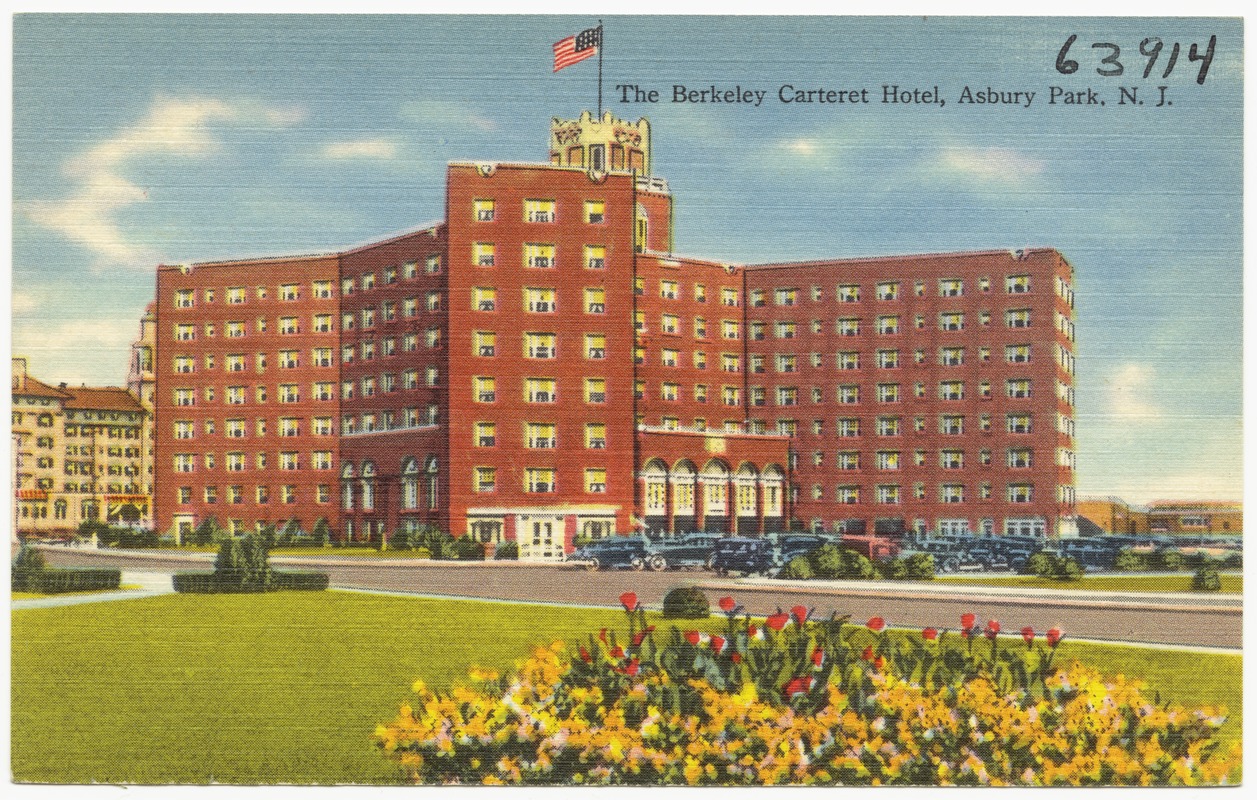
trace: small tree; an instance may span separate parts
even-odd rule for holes
[[[1216,565],[1211,560],[1201,565],[1193,577],[1192,588],[1195,591],[1203,591],[1216,592],[1221,591],[1222,585],[1220,576]]]
[[[213,515],[209,515],[197,525],[192,534],[192,544],[200,546],[207,546],[220,539],[222,530],[217,520]]]
[[[328,522],[325,517],[320,517],[316,522],[314,526],[313,533],[314,538],[320,547],[329,547],[331,543],[331,534]]]

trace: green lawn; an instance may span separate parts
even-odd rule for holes
[[[999,575],[995,576],[975,575],[937,576],[934,581],[964,584],[1076,590],[1146,592],[1191,592],[1193,573],[1169,573],[1161,575],[1119,575],[1085,576],[1081,581],[1071,582],[1016,575]],[[1222,593],[1243,594],[1243,577],[1237,574],[1222,574]]]
[[[389,783],[398,773],[373,749],[370,736],[376,725],[392,718],[417,676],[436,688],[463,677],[468,664],[507,669],[534,645],[560,637],[571,644],[592,629],[623,624],[622,612],[326,592],[255,595],[170,595],[124,602],[12,612],[12,772],[17,781],[63,783]],[[1225,703],[1233,714],[1225,729],[1227,738],[1239,741],[1240,657],[1078,644],[1065,640],[1061,659],[1078,657],[1113,673],[1142,676],[1166,698],[1186,704]],[[723,627],[723,618],[713,617],[708,627]]]
[[[131,584],[125,584],[115,589],[103,589],[80,591],[75,592],[47,593],[20,591],[11,591],[11,600],[42,599],[48,598],[109,593],[123,591],[132,591],[141,588],[139,585]]]

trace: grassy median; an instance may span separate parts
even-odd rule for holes
[[[392,783],[399,778],[393,767],[373,750],[370,737],[377,724],[392,718],[417,676],[439,688],[465,676],[468,664],[507,669],[534,645],[558,638],[571,643],[598,627],[623,625],[622,612],[526,605],[381,596],[335,592],[250,595],[177,595],[12,613],[12,771],[17,781],[60,783]],[[1225,704],[1233,716],[1224,729],[1225,739],[1240,740],[1240,656],[1066,643],[1060,658],[1080,658],[1108,673],[1142,677],[1165,698],[1184,705]],[[712,617],[710,628],[722,627],[724,620]]]

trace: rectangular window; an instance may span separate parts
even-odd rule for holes
[[[226,336],[230,338],[239,338],[245,336],[245,324],[241,321],[233,321],[226,323]]]
[[[1026,328],[1031,327],[1031,309],[1016,309],[1005,311],[1005,317],[1006,325],[1010,328]]]
[[[478,493],[490,493],[495,491],[496,487],[496,468],[490,467],[476,467],[474,471],[475,479],[475,491]]]
[[[175,339],[179,341],[190,341],[195,339],[196,327],[191,324],[179,324],[175,326]]]
[[[244,304],[246,297],[246,290],[242,287],[228,287],[226,294],[228,304]]]
[[[1018,399],[1023,399],[1031,397],[1031,381],[1028,379],[1010,379],[1006,381],[1006,393],[1009,398]]]
[[[1033,462],[1033,451],[1028,448],[1009,448],[1006,455],[1008,468],[1028,468],[1032,466]]]
[[[955,331],[963,330],[964,326],[964,316],[963,312],[944,312],[939,315],[940,330]]]
[[[1007,428],[1008,433],[1024,434],[1032,432],[1032,419],[1030,414],[1008,414],[1006,418]]]
[[[1011,275],[1006,277],[1005,284],[1006,293],[1011,294],[1016,294],[1029,293],[1031,289],[1031,279],[1029,275]]]
[[[195,360],[190,356],[176,356],[174,360],[174,371],[177,373],[190,373],[194,372],[195,366]]]
[[[1033,484],[1008,484],[1007,489],[1007,498],[1009,503],[1029,503],[1033,502],[1034,489]]]
[[[963,503],[965,499],[965,488],[963,484],[944,484],[940,486],[940,501],[944,503]]]
[[[729,307],[738,307],[740,304],[739,297],[739,293],[737,289],[723,287],[721,290],[721,299],[722,305]]]
[[[525,468],[524,487],[527,493],[552,493],[556,492],[555,481],[555,470],[547,468]]]
[[[555,201],[543,199],[525,199],[524,204],[524,221],[532,223],[550,223],[555,221]]]
[[[551,244],[529,243],[524,245],[524,254],[525,266],[531,268],[552,268],[556,266],[555,255],[555,246]]]
[[[555,334],[546,332],[526,332],[524,336],[524,355],[529,358],[540,359],[551,359],[556,357],[555,347],[557,338]]]
[[[849,471],[860,470],[860,453],[857,451],[839,451],[837,455],[836,465],[838,470]]]
[[[843,438],[851,438],[860,436],[860,420],[856,418],[838,418],[836,427],[837,435]]]
[[[797,371],[797,356],[792,354],[779,354],[776,358],[776,368],[779,373],[793,373]]]
[[[494,220],[495,212],[495,201],[492,199],[473,199],[473,219],[478,222],[490,222]]]
[[[852,284],[848,285],[839,285],[837,288],[837,296],[840,302],[847,303],[858,302],[860,299],[860,286],[857,284]]]
[[[781,306],[793,306],[797,304],[797,296],[798,292],[796,288],[781,288],[775,290],[774,297],[776,305]]]
[[[190,308],[194,306],[194,300],[195,292],[191,289],[181,289],[175,291],[175,306],[178,308]]]
[[[798,404],[798,389],[795,387],[778,387],[777,392],[777,405],[782,406],[794,406]]]
[[[477,331],[473,333],[473,351],[475,355],[486,357],[491,357],[496,355],[496,332]]]
[[[878,417],[876,421],[877,427],[877,435],[882,436],[896,436],[900,435],[902,429],[900,417]]]
[[[877,332],[880,334],[897,334],[899,331],[899,317],[896,315],[885,315],[877,318]]]
[[[897,282],[884,282],[877,284],[876,289],[877,299],[885,301],[899,299],[900,284]]]
[[[964,399],[964,383],[961,381],[945,381],[939,383],[939,398],[943,400],[960,400]]]
[[[525,398],[528,403],[552,403],[557,401],[556,390],[556,381],[552,378],[525,378]]]
[[[860,402],[860,385],[848,384],[838,386],[837,391],[837,402],[844,404],[856,404]]]
[[[473,377],[473,391],[476,402],[483,403],[491,403],[496,401],[496,378],[489,376]]]
[[[900,401],[900,384],[878,384],[877,388],[878,402],[891,403]]]
[[[552,313],[557,311],[556,296],[556,290],[552,288],[533,288],[524,288],[524,297],[526,310],[531,313]]]
[[[778,321],[775,326],[775,334],[778,339],[792,339],[796,337],[797,333],[797,323],[788,321]]]
[[[585,428],[585,447],[588,449],[606,449],[606,427],[605,423],[586,423]]]
[[[661,362],[662,366],[671,367],[676,367],[678,364],[679,351],[674,349],[664,348],[661,351]]]
[[[892,505],[901,503],[900,485],[878,485],[876,488],[876,499],[879,504],[888,504]]]
[[[525,424],[526,447],[533,449],[557,449],[556,426],[552,423],[530,423]]]
[[[280,367],[284,369],[292,369],[299,367],[299,355],[297,350],[280,350],[278,354]]]
[[[584,390],[585,402],[590,403],[602,403],[606,402],[606,381],[602,378],[585,378],[584,383]]]
[[[944,415],[939,418],[940,425],[939,427],[940,433],[947,435],[960,435],[964,433],[964,417],[955,415]]]
[[[879,368],[885,368],[889,369],[898,368],[899,364],[899,350],[879,350],[877,353],[877,362]]]
[[[596,200],[585,200],[583,209],[585,222],[591,224],[602,224],[605,220],[605,202]]]
[[[964,466],[964,453],[960,450],[945,449],[940,451],[940,467],[944,469],[962,469]]]
[[[900,451],[877,451],[876,458],[877,469],[882,470],[899,470],[901,465]]]
[[[279,435],[282,437],[295,437],[300,435],[300,423],[297,418],[289,417],[281,417],[279,421]]]
[[[729,386],[722,386],[722,401],[725,406],[736,406],[740,405],[740,388]]]
[[[496,423],[492,422],[477,422],[475,425],[474,439],[476,447],[496,447]]]
[[[607,491],[606,484],[606,468],[586,468],[584,472],[585,474],[585,491],[588,493],[604,493]]]
[[[841,504],[858,504],[860,501],[860,487],[856,486],[839,486],[836,490],[836,501]]]

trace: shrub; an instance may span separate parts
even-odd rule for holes
[[[1072,558],[1058,559],[1052,578],[1062,581],[1079,581],[1083,578],[1085,571],[1082,565],[1076,560]]]
[[[1169,571],[1178,571],[1183,569],[1185,560],[1183,554],[1177,550],[1165,549],[1159,551],[1155,554],[1155,558],[1157,566],[1160,570]]]
[[[1055,556],[1049,553],[1042,551],[1036,551],[1027,558],[1022,571],[1024,574],[1033,575],[1039,577],[1051,577],[1054,571],[1055,561]]]
[[[455,555],[459,560],[485,560],[485,547],[483,543],[475,540],[468,536],[456,538],[453,544]]]
[[[933,556],[928,553],[919,552],[909,555],[906,559],[908,578],[912,580],[933,580],[935,576],[935,565]]]
[[[331,543],[331,533],[327,518],[321,517],[316,522],[313,531],[313,536],[320,547],[329,547]]]
[[[1195,591],[1203,591],[1216,592],[1221,591],[1222,585],[1220,576],[1216,567],[1213,563],[1205,563],[1194,574],[1191,588]]]
[[[1136,572],[1147,571],[1148,567],[1148,563],[1145,554],[1134,551],[1128,548],[1124,548],[1117,555],[1114,562],[1114,569],[1117,571]]]
[[[880,559],[875,564],[875,568],[878,574],[883,578],[893,580],[904,580],[908,578],[908,572],[907,565],[904,559],[896,558]]]
[[[1085,573],[1085,569],[1075,558],[1063,557],[1044,551],[1037,551],[1028,558],[1026,563],[1022,570],[1023,574],[1029,574],[1037,577],[1063,581],[1076,581],[1081,580]]]
[[[876,570],[872,562],[860,553],[831,544],[827,544],[809,553],[808,558],[816,576],[825,579],[869,579],[875,576]]]
[[[514,541],[508,541],[500,544],[496,547],[494,555],[495,560],[518,560],[518,543]]]
[[[787,563],[778,576],[781,578],[791,580],[806,580],[814,578],[815,574],[811,562],[807,556],[797,556]]]
[[[275,570],[270,573],[271,581],[267,591],[280,591],[284,590],[297,591],[321,591],[329,588],[329,573],[302,571],[283,571]]]
[[[665,596],[663,603],[663,614],[665,618],[692,619],[707,619],[710,615],[710,608],[707,597],[698,587],[677,587],[670,590]]]
[[[173,588],[178,593],[206,594],[219,593],[226,590],[221,588],[216,574],[212,572],[185,572],[172,575]]]
[[[1242,553],[1238,551],[1234,551],[1227,555],[1222,562],[1221,567],[1228,569],[1242,569]]]
[[[197,525],[193,531],[191,539],[191,543],[199,546],[207,546],[221,539],[224,533],[213,514],[205,518]]]
[[[42,570],[26,573],[24,586],[19,587],[15,579],[14,588],[34,592],[49,594],[72,592],[113,590],[119,588],[121,571],[117,569],[73,569],[47,568]]]
[[[14,571],[27,572],[41,571],[46,569],[46,561],[42,552],[35,548],[23,545],[19,551],[12,566]]]

